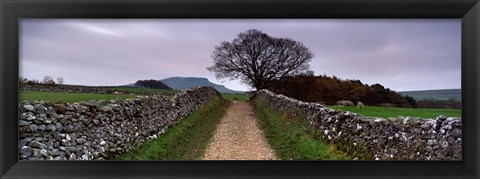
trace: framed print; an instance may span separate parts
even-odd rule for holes
[[[203,1],[140,1],[6,1],[1,4],[2,13],[1,108],[1,176],[7,178],[55,177],[59,178],[182,177],[296,178],[300,177],[327,178],[478,178],[478,78],[479,8],[478,1],[360,1],[304,1],[300,2],[278,1]]]

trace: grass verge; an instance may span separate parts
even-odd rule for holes
[[[347,106],[343,107],[335,106],[326,106],[333,109],[338,109],[340,110],[353,112],[364,116],[375,117],[380,117],[385,118],[403,116],[412,116],[422,118],[430,118],[434,119],[438,116],[442,115],[450,117],[461,117],[461,109],[441,109],[419,108],[407,108],[387,107],[367,106],[363,109],[359,109],[355,106]]]
[[[131,98],[135,97],[135,95],[125,94],[103,94],[81,93],[76,93],[54,92],[50,92],[30,91],[19,91],[19,102],[40,100],[49,101],[53,103],[64,102],[72,103],[75,102],[95,100],[103,99],[107,100],[116,99],[122,99]]]
[[[260,127],[263,131],[269,143],[275,151],[278,158],[282,160],[346,160],[350,158],[344,153],[336,149],[336,147],[330,144],[328,144],[316,138],[315,135],[308,130],[308,123],[304,117],[296,117],[283,113],[283,114],[267,106],[264,102],[255,97],[252,101],[259,124]]]
[[[233,94],[225,93],[221,93],[222,97],[227,100],[234,101],[245,101],[249,98],[244,94]]]
[[[117,158],[116,160],[193,160],[202,158],[210,141],[214,134],[217,125],[225,113],[229,105],[229,101],[224,100],[219,97],[215,97],[212,99],[197,110],[174,126],[170,128],[156,139],[148,142],[144,145],[133,151]]]

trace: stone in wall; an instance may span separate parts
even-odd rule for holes
[[[421,119],[413,117],[401,117],[385,119],[379,118],[366,117],[352,113],[331,109],[316,103],[308,103],[304,102],[265,90],[257,91],[257,97],[264,101],[271,107],[280,111],[286,111],[293,114],[297,114],[306,116],[309,122],[309,129],[321,135],[324,140],[329,141],[351,154],[356,159],[387,160],[462,160],[461,133],[461,119],[451,117],[439,116],[435,119]]]
[[[149,140],[155,139],[173,125],[197,109],[213,97],[221,95],[213,87],[197,87],[178,93],[170,100],[162,96],[138,96],[134,99],[106,100],[59,104],[54,104],[44,101],[26,102],[19,104],[19,160],[97,160],[112,159],[137,147]]]

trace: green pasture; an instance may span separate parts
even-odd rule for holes
[[[106,99],[104,100],[118,99],[122,99],[131,98],[135,97],[135,95],[125,94],[104,94],[82,93],[77,93],[55,92],[50,92],[30,91],[19,91],[19,102],[28,101],[33,101],[38,100],[49,101],[53,103],[64,102],[72,103],[75,102],[95,100]]]
[[[365,116],[372,117],[380,117],[384,118],[404,116],[412,116],[420,118],[430,118],[434,119],[438,116],[442,115],[450,117],[461,117],[461,109],[442,109],[420,108],[407,108],[389,107],[367,106],[359,110],[357,106],[347,106],[343,107],[337,106],[326,106],[333,109],[337,109],[345,111],[349,111],[355,113]]]
[[[33,101],[38,100],[49,101],[53,103],[62,102],[67,102],[71,103],[75,102],[95,100],[103,99],[107,100],[116,99],[122,99],[133,98],[137,95],[125,94],[104,94],[82,93],[77,93],[55,92],[51,92],[29,91],[19,91],[19,102],[25,101]],[[169,93],[178,93],[178,90],[173,90],[151,89],[146,88],[126,87],[116,87],[113,89],[133,92],[148,92]],[[240,94],[233,94],[221,93],[222,97],[227,100],[232,101],[243,101],[247,100],[247,96]],[[173,96],[168,94],[166,97],[170,100]]]

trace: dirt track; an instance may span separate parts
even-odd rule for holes
[[[208,147],[203,159],[206,160],[276,160],[275,152],[270,147],[264,136],[262,131],[258,128],[256,119],[251,106],[247,102],[233,101],[229,107],[224,117],[220,121],[213,138]]]

